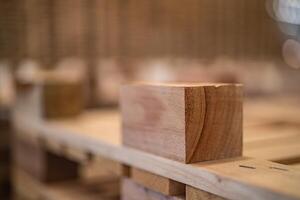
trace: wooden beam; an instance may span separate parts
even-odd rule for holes
[[[79,175],[79,165],[78,163],[65,158],[54,154],[46,150],[38,140],[30,140],[26,138],[19,137],[15,137],[13,146],[14,150],[14,159],[15,165],[19,167],[37,179],[43,182],[54,182],[63,180],[76,179]]]
[[[242,155],[242,89],[240,85],[228,84],[212,84],[196,85],[188,84],[180,85],[176,84],[150,85],[133,85],[123,86],[121,90],[121,100],[123,143],[124,145],[145,151],[174,160],[186,163],[221,159],[240,156]]]
[[[240,158],[210,162],[206,162],[191,164],[184,164],[131,148],[122,145],[120,134],[118,128],[113,126],[109,119],[110,119],[115,119],[105,111],[105,115],[108,119],[103,116],[99,116],[92,112],[81,117],[66,120],[46,121],[40,121],[32,120],[27,116],[18,116],[14,118],[15,129],[23,132],[25,136],[32,135],[45,139],[50,138],[66,145],[76,147],[92,154],[103,156],[121,163],[141,169],[182,183],[225,198],[238,200],[241,199],[300,199],[300,192],[298,188],[300,184],[300,177],[299,170],[292,167],[272,162],[257,159],[247,158]]]
[[[183,200],[185,199],[184,196],[170,196],[164,195],[148,189],[136,183],[130,179],[126,178],[123,178],[122,183],[122,191],[121,196],[122,194],[122,200]]]
[[[208,200],[206,199],[211,200],[224,200],[224,198],[220,197],[215,195],[198,189],[190,186],[186,186],[186,200]]]
[[[100,200],[115,200],[119,199],[119,184],[120,180],[114,178],[102,180],[103,179],[74,180],[48,184],[40,182],[33,178],[26,172],[19,168],[14,168],[13,171],[13,177],[12,177],[15,195],[16,195],[17,199],[36,199],[59,200],[70,200],[74,199],[79,200],[95,199]]]
[[[165,195],[175,196],[176,195],[181,195],[185,194],[185,185],[176,181],[157,175],[137,168],[132,168],[131,175],[131,179],[137,183],[138,183],[147,188],[148,188],[153,191],[161,193]]]

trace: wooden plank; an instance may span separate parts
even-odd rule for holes
[[[211,194],[201,190],[195,188],[190,186],[186,186],[186,200],[224,200],[224,198]]]
[[[171,196],[163,195],[163,194],[152,191],[136,183],[130,179],[126,178],[123,178],[122,183],[122,200],[182,200],[186,199],[182,196]]]
[[[130,85],[122,87],[121,92],[122,127],[123,139],[124,145],[146,151],[161,156],[185,163],[189,163],[241,156],[242,152],[242,91],[240,85],[222,84],[218,85],[216,84],[196,85],[188,84],[182,85],[174,84],[169,85]]]
[[[112,113],[105,117],[110,112],[104,111],[104,116],[100,113],[98,116],[95,112],[85,113],[82,117],[70,119],[49,121],[38,121],[29,119],[28,116],[14,115],[14,122],[16,130],[23,130],[23,133],[37,135],[42,138],[50,138],[59,142],[82,149],[96,155],[101,155],[125,164],[139,168],[150,172],[182,183],[208,192],[225,198],[234,199],[299,199],[300,197],[300,192],[298,188],[300,184],[300,176],[299,171],[291,167],[267,161],[249,158],[225,160],[192,164],[184,164],[157,156],[121,145],[121,140],[117,122],[115,126],[113,121],[118,122],[118,117],[113,117]]]
[[[140,169],[136,168],[133,167],[131,173],[131,178],[132,180],[153,191],[161,193],[165,195],[175,196],[176,195],[183,195],[185,192],[185,185],[176,181],[157,175],[154,174]]]
[[[117,200],[119,196],[119,179],[105,179],[107,180],[100,179],[80,180],[68,181],[59,183],[51,184],[47,184],[39,182],[34,179],[25,172],[15,167],[13,175],[14,188],[17,197],[21,199],[34,200],[44,199],[51,200],[71,200],[75,199],[80,200]]]
[[[45,182],[52,182],[64,180],[74,179],[78,177],[79,173],[79,167],[78,163],[62,157],[51,153],[42,147],[38,140],[36,140],[18,137],[19,138],[14,138],[14,142],[13,146],[14,150],[14,158],[15,164],[34,177],[39,180]]]

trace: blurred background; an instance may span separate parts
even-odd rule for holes
[[[300,4],[298,0],[212,0],[188,0],[184,2],[177,0],[152,1],[128,0],[122,1],[116,0],[0,0],[0,67],[12,72],[21,67],[55,68],[64,66],[84,69],[86,75],[90,101],[94,105],[105,105],[116,104],[119,84],[127,81],[138,80],[161,81],[245,82],[246,95],[299,93],[300,43],[300,18],[299,14]]]
[[[0,0],[0,115],[2,119],[9,118],[9,110],[13,105],[15,94],[15,81],[19,74],[31,74],[41,70],[49,71],[54,70],[62,71],[66,74],[73,73],[84,78],[86,86],[86,108],[117,106],[118,100],[118,89],[121,84],[130,81],[141,81],[164,82],[168,81],[199,82],[216,82],[243,83],[245,88],[245,95],[247,99],[266,97],[267,101],[285,98],[293,100],[295,108],[299,106],[300,82],[300,0],[150,0]],[[6,148],[8,142],[2,142]],[[5,153],[7,161],[9,156]],[[272,109],[268,114],[272,115]]]

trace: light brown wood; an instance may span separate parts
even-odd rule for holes
[[[176,181],[148,172],[137,168],[132,167],[131,175],[131,179],[137,183],[138,183],[147,188],[153,191],[161,193],[165,195],[175,196],[176,195],[183,195],[185,192],[185,185]]]
[[[186,200],[224,200],[224,198],[217,196],[201,190],[195,188],[190,186],[186,186]]]
[[[135,148],[178,161],[186,163],[220,159],[241,156],[242,152],[242,90],[240,85],[222,84],[208,84],[200,85],[184,84],[180,85],[176,84],[172,85],[131,85],[123,86],[121,90],[121,101],[123,145]]]
[[[80,74],[84,72],[80,67],[74,66],[73,70],[68,65],[55,69],[57,70],[44,70],[33,68],[34,69],[21,68],[17,74],[17,101],[15,110],[19,110],[30,115],[35,117],[46,118],[68,117],[80,114],[84,108],[85,103],[84,94],[84,76]]]
[[[122,183],[122,191],[121,196],[122,194],[122,200],[183,200],[185,199],[184,196],[170,196],[164,195],[160,193],[155,192],[142,186],[127,178],[123,178]]]
[[[298,187],[300,183],[300,177],[297,170],[293,167],[262,160],[248,158],[191,164],[186,165],[133,149],[121,145],[121,135],[119,129],[119,113],[115,111],[102,110],[94,110],[85,112],[80,116],[68,119],[63,119],[47,121],[41,120],[42,121],[33,120],[27,115],[15,115],[14,120],[15,128],[22,134],[27,137],[30,135],[34,137],[38,137],[44,140],[50,139],[62,144],[80,149],[91,154],[104,156],[116,161],[145,170],[158,175],[163,176],[225,198],[238,200],[243,199],[299,199],[300,195]],[[294,109],[289,109],[289,113],[298,114],[299,108],[294,106]],[[266,102],[263,107],[272,110],[272,104]],[[292,152],[286,151],[281,156],[297,155]],[[278,157],[274,154],[270,154],[275,161]],[[257,152],[256,156],[261,154],[261,152]],[[271,153],[272,146],[269,147]],[[286,111],[286,108],[281,110]],[[268,157],[263,158],[268,160]],[[296,120],[297,118],[291,118]]]
[[[13,174],[14,190],[16,194],[20,199],[35,200],[43,199],[52,200],[74,200],[72,199],[81,200],[117,200],[119,196],[119,180],[114,178],[110,179],[98,179],[80,180],[68,181],[57,183],[47,184],[37,181],[25,172],[19,168],[15,168]]]

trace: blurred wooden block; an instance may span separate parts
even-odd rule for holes
[[[37,179],[43,182],[52,182],[64,180],[74,179],[78,177],[79,173],[79,164],[66,158],[56,155],[46,150],[38,140],[31,140],[24,138],[19,137],[14,139],[14,160],[16,165]]]
[[[186,200],[226,200],[223,198],[210,193],[200,190],[190,186],[186,186]]]
[[[85,102],[85,97],[84,93],[85,85],[84,71],[80,68],[78,68],[74,63],[74,70],[68,64],[68,67],[61,67],[51,70],[44,70],[37,68],[21,68],[17,74],[17,97],[16,110],[32,116],[44,118],[70,117],[81,113],[84,107]]]
[[[37,181],[30,176],[25,172],[18,168],[15,168],[13,175],[13,182],[15,194],[18,199],[35,200],[47,199],[48,200],[74,200],[72,199],[81,200],[118,200],[120,192],[120,181],[117,179],[108,179],[104,180],[100,179],[82,180],[78,180],[66,181],[58,183],[47,184]]]
[[[154,154],[185,163],[222,159],[227,158],[241,156],[242,152],[242,86],[233,84],[207,84],[203,85],[181,84],[147,85],[130,85],[121,87],[121,99],[122,119],[123,143],[128,146],[149,152]]]
[[[121,196],[122,194],[122,200],[183,200],[185,199],[184,196],[171,196],[163,195],[163,194],[152,191],[136,183],[130,179],[126,178],[123,178],[122,183],[122,191]]]
[[[84,99],[82,94],[83,90],[82,84],[80,82],[76,83],[60,81],[51,81],[49,82],[45,82],[40,84],[36,84],[32,85],[27,88],[19,90],[18,91],[17,109],[24,112],[34,116],[43,118],[47,118],[68,117],[80,114],[84,107]]]
[[[177,195],[183,195],[185,192],[185,185],[176,181],[157,175],[154,174],[140,169],[132,167],[131,175],[131,179],[136,182],[147,188],[156,192],[163,193],[161,194],[174,196]]]

